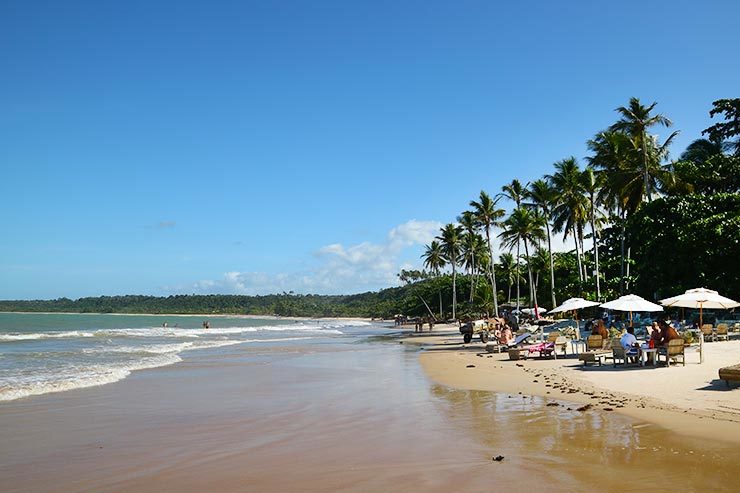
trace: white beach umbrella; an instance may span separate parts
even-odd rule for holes
[[[716,291],[704,288],[688,289],[684,294],[661,300],[660,303],[665,306],[674,307],[699,308],[700,312],[700,328],[703,324],[702,312],[704,308],[715,309],[728,309],[740,306],[740,303],[720,295]]]
[[[598,305],[600,303],[586,300],[582,298],[570,298],[560,305],[552,309],[547,313],[558,313],[571,311],[575,312],[576,329],[580,328],[579,327],[578,315],[577,310]]]
[[[620,311],[627,311],[630,315],[630,324],[632,321],[632,312],[652,312],[663,311],[663,307],[647,300],[639,296],[632,294],[622,296],[618,299],[607,302],[600,305],[603,308]]]
[[[586,300],[582,298],[570,298],[557,307],[554,308],[547,313],[551,313],[549,314],[571,311],[593,306],[599,305],[599,303]]]
[[[521,311],[521,312],[529,315],[533,315],[535,313],[535,309],[533,308],[526,308],[522,310]],[[536,311],[540,314],[546,313],[547,309],[542,307],[538,307]]]

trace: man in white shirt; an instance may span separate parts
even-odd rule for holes
[[[637,340],[634,334],[634,327],[628,327],[626,333],[620,338],[620,343],[625,350],[626,356],[638,356],[638,345]]]

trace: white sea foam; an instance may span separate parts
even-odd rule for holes
[[[211,335],[227,335],[257,332],[284,332],[288,331],[318,333],[328,335],[343,335],[339,328],[348,326],[348,324],[327,324],[320,326],[300,323],[287,325],[271,325],[252,327],[224,327],[204,329],[200,328],[193,329],[156,327],[112,329],[104,329],[89,331],[82,331],[76,330],[70,331],[48,332],[13,333],[0,334],[0,342],[8,342],[47,339],[101,337],[107,338],[118,337],[169,337],[198,338]]]
[[[0,334],[0,341],[19,341],[30,340],[47,339],[70,338],[95,337],[95,332],[79,331],[61,331],[59,332],[48,332],[26,333],[18,333]]]
[[[53,374],[37,374],[6,378],[0,385],[0,401],[7,401],[30,396],[96,386],[117,382],[127,377],[133,371],[167,366],[183,360],[176,354],[170,353],[143,359],[132,363],[108,366],[102,365],[80,368],[72,367],[62,371],[58,371]]]

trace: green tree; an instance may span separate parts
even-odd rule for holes
[[[713,102],[713,107],[709,113],[712,118],[717,115],[723,115],[725,121],[717,123],[702,131],[702,135],[708,135],[710,140],[716,142],[729,141],[736,157],[740,157],[740,137],[733,141],[732,138],[740,135],[740,98],[734,98],[732,99],[720,99]]]
[[[441,243],[445,261],[451,265],[452,269],[452,318],[456,320],[456,309],[457,305],[456,294],[456,268],[459,263],[462,244],[461,243],[462,227],[450,223],[443,227],[440,234],[437,238]]]
[[[553,309],[557,305],[555,293],[555,287],[554,264],[551,241],[550,220],[552,215],[552,211],[557,202],[557,192],[547,180],[543,179],[539,179],[531,183],[527,193],[528,198],[531,206],[538,208],[545,220],[548,248],[550,275],[550,283],[551,301]]]
[[[530,301],[537,305],[536,293],[534,287],[529,251],[529,244],[545,240],[545,234],[544,230],[545,224],[545,219],[535,211],[522,207],[518,207],[512,213],[502,224],[504,230],[498,235],[502,240],[502,245],[512,248],[520,242],[523,243],[527,260],[528,276],[530,288]]]
[[[634,239],[637,277],[635,283],[636,292],[646,297],[658,299],[674,295],[688,289],[702,286],[720,291],[724,295],[734,299],[740,296],[740,264],[737,260],[740,250],[740,194],[720,194],[709,195],[695,194],[661,198],[641,209],[629,220],[628,229]]]
[[[725,192],[733,193],[740,191],[740,157],[726,153],[732,147],[725,141],[712,141],[705,139],[699,139],[692,142],[682,154],[679,160],[672,165],[676,179],[675,182],[676,186],[669,190],[673,195],[684,193],[696,193],[709,194]]]
[[[583,230],[588,214],[588,202],[584,192],[581,171],[575,158],[571,157],[554,163],[555,173],[546,177],[558,194],[557,204],[553,210],[553,228],[555,232],[563,232],[565,240],[571,232],[575,241],[578,264],[579,279],[581,283],[587,278],[582,259]]]
[[[498,199],[494,200],[485,192],[481,190],[478,202],[474,200],[469,202],[478,223],[485,233],[490,262],[489,269],[489,280],[491,285],[494,311],[494,316],[498,316],[499,312],[498,308],[496,279],[495,270],[495,263],[493,253],[491,238],[491,230],[505,214],[504,210],[496,207]]]
[[[618,107],[615,111],[619,113],[620,119],[611,126],[610,130],[624,133],[637,143],[641,151],[644,195],[649,203],[652,199],[651,180],[652,171],[656,167],[651,165],[651,157],[653,162],[657,156],[650,148],[656,149],[656,143],[654,138],[647,133],[649,129],[657,125],[668,127],[672,126],[671,120],[661,114],[650,114],[658,103],[654,102],[647,106],[643,105],[638,98],[632,97],[627,106]],[[678,132],[673,132],[666,141],[665,147],[671,142]]]
[[[500,255],[500,267],[503,274],[503,278],[506,279],[508,291],[507,302],[511,304],[511,292],[515,278],[521,276],[517,263],[514,257],[511,253],[505,252]]]
[[[518,179],[513,179],[510,183],[502,186],[501,191],[497,196],[497,198],[505,198],[515,203],[515,207],[518,208],[521,206],[522,202],[526,196],[527,185],[523,185]],[[517,284],[516,290],[517,298],[517,310],[520,310],[520,280],[518,276],[516,280]],[[517,261],[519,262],[521,257],[520,254],[520,245],[517,241],[516,248]]]
[[[425,247],[425,250],[422,256],[424,267],[430,270],[435,276],[439,276],[441,269],[445,266],[444,254],[440,242],[433,239],[430,244]]]

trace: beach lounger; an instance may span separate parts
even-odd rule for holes
[[[555,350],[555,342],[542,342],[526,347],[528,355],[532,355],[537,352],[539,357],[547,357],[551,356],[556,359],[557,357]]]
[[[730,381],[740,381],[740,364],[722,368],[719,369],[719,379],[724,380],[728,388],[730,387]]]
[[[685,365],[685,352],[683,339],[674,339],[669,341],[667,345],[660,348],[655,356],[658,357],[663,356],[666,361],[666,365],[670,367],[670,359],[677,361],[679,357],[684,367]]]
[[[717,340],[728,340],[729,336],[728,331],[728,325],[725,323],[720,323],[722,324],[718,324],[716,331],[715,338]]]
[[[518,360],[527,357],[528,353],[528,349],[525,347],[520,347],[525,341],[533,335],[527,332],[516,337],[516,338],[508,347],[508,354],[510,360]]]

